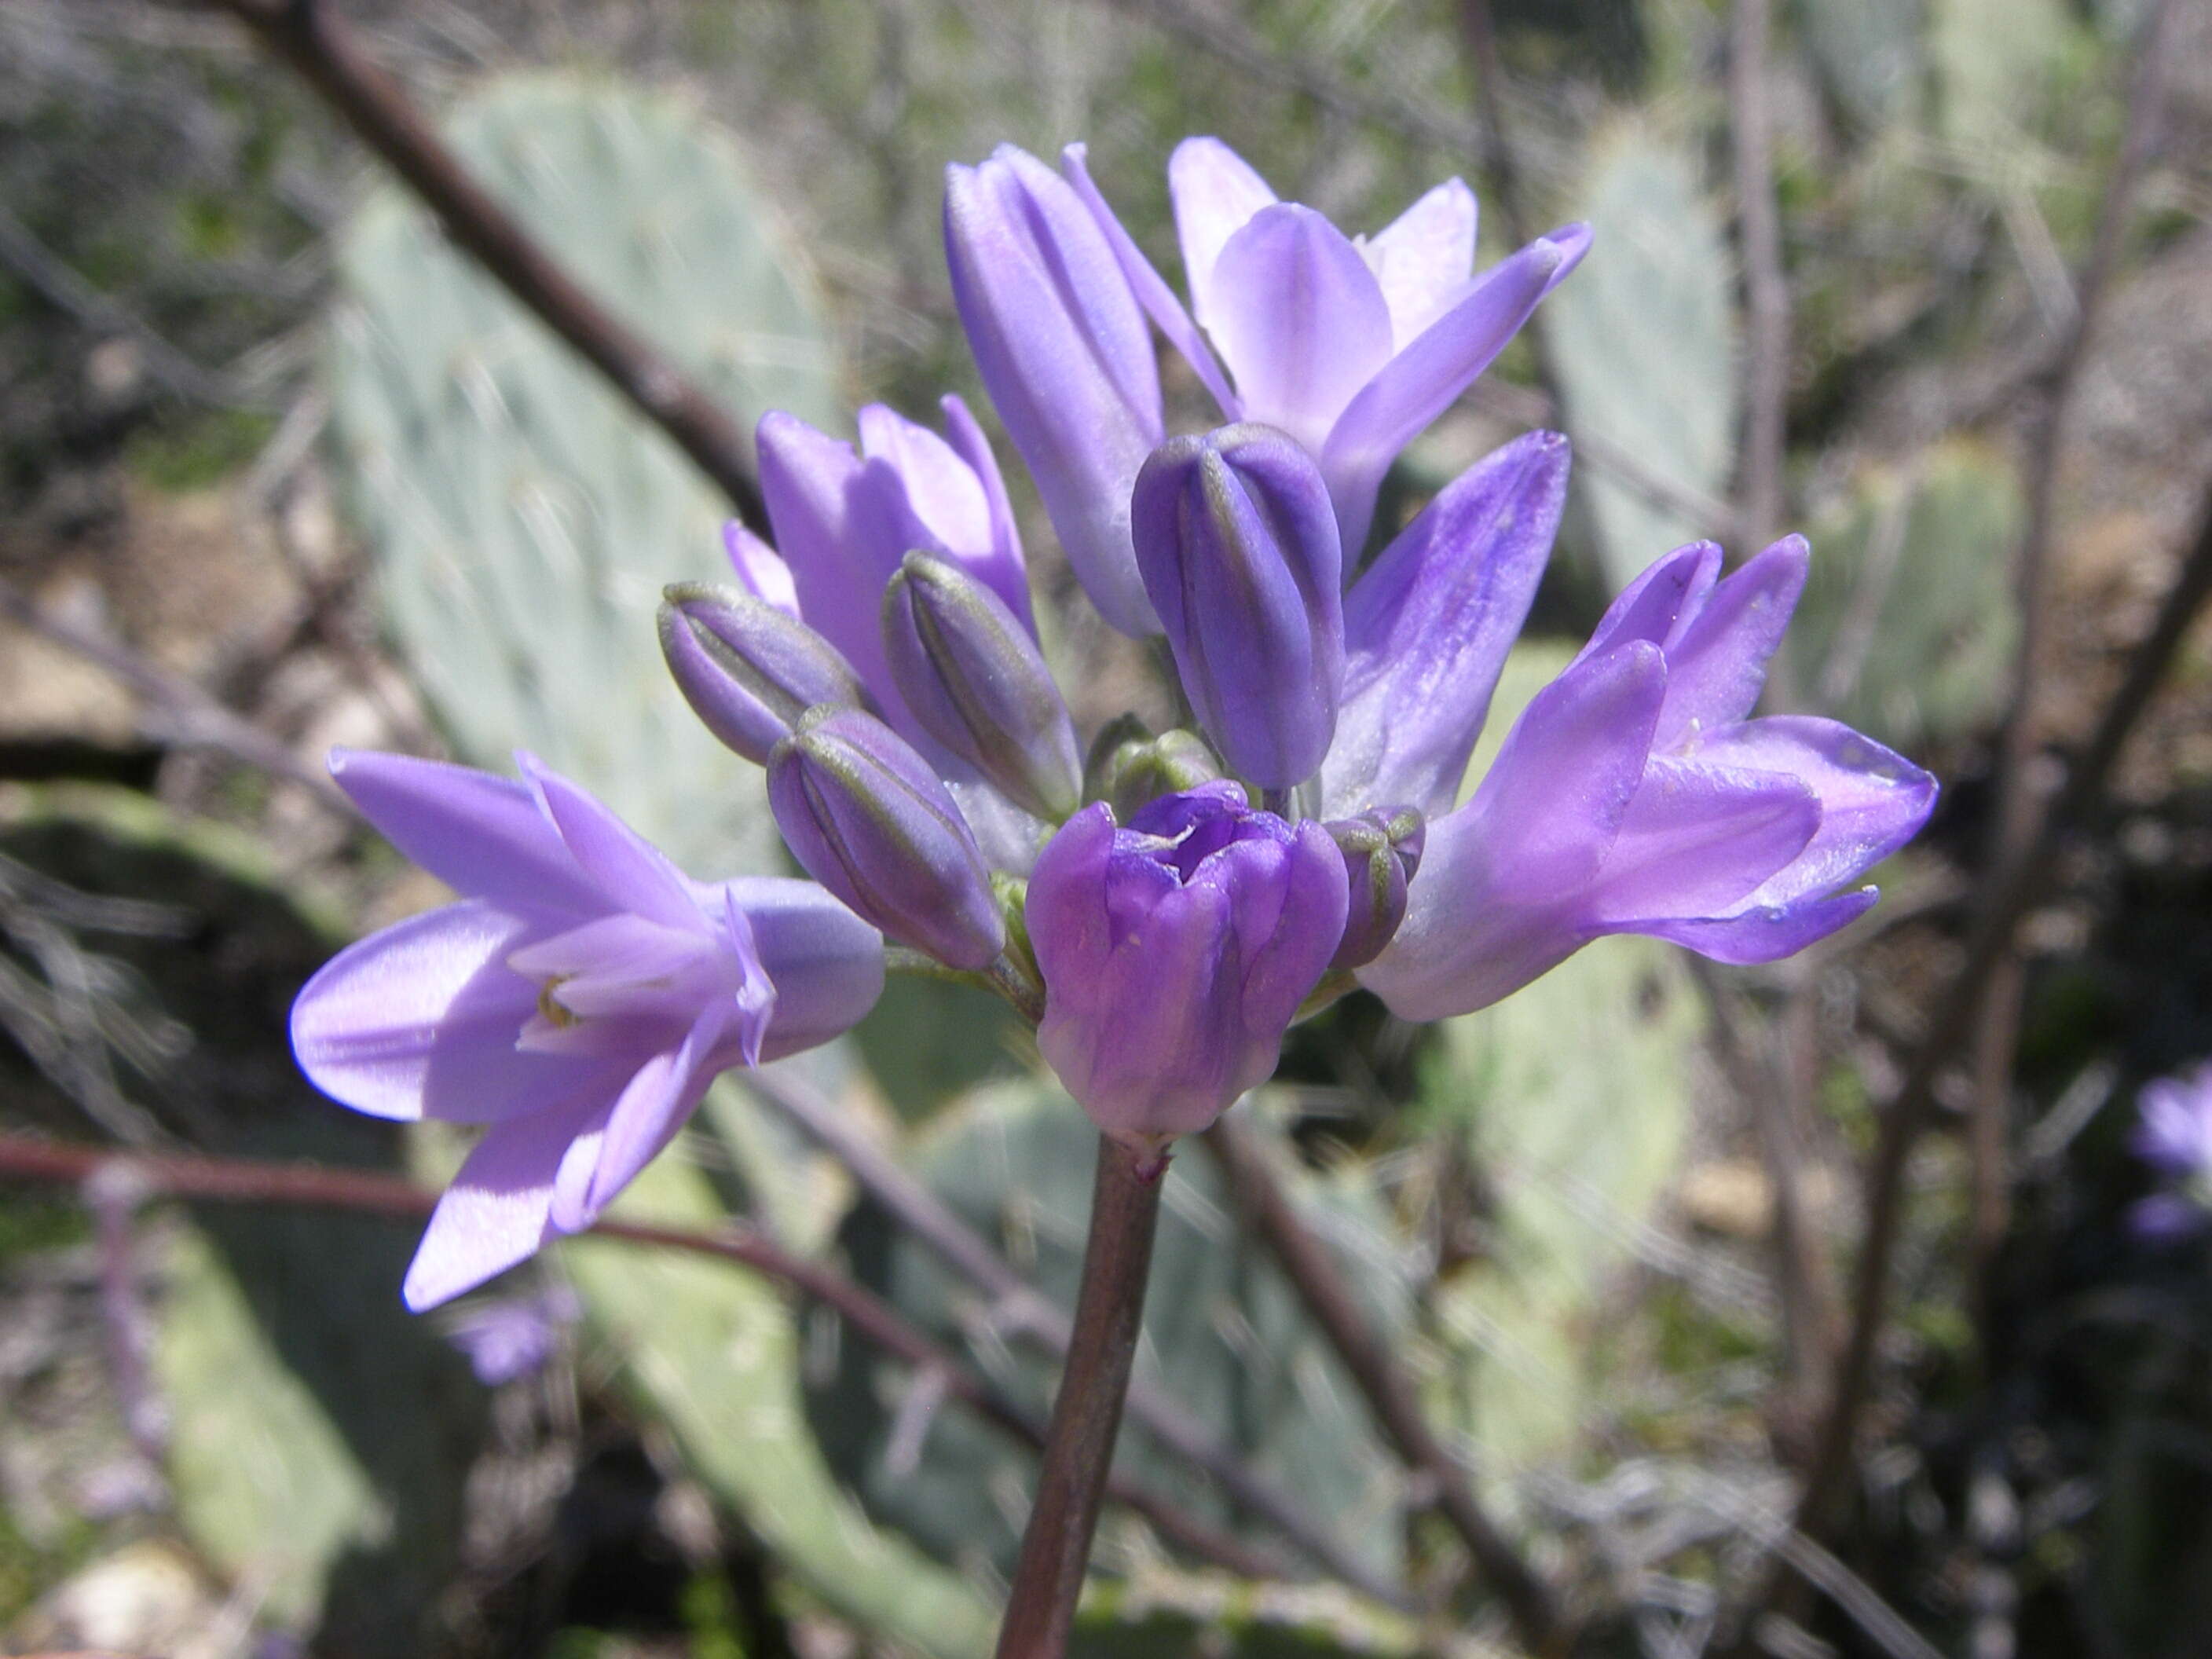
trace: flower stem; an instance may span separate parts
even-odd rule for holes
[[[1070,1347],[1049,1426],[1036,1492],[1021,1547],[997,1649],[998,1659],[1057,1659],[1065,1650],[1083,1581],[1136,1349],[1167,1158],[1164,1152],[1146,1152],[1102,1135],[1089,1232]]]

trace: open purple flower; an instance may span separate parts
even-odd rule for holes
[[[523,781],[401,756],[337,750],[331,757],[332,776],[394,846],[465,897],[385,929],[343,951],[313,978],[294,1003],[291,1040],[302,1071],[333,1099],[371,1115],[489,1126],[438,1206],[405,1279],[404,1299],[417,1310],[442,1302],[528,1257],[550,1237],[583,1231],[674,1135],[717,1073],[811,1048],[842,1032],[868,1012],[882,988],[881,939],[818,886],[763,877],[708,885],[692,881],[582,789],[522,756]]]
[[[1345,860],[1326,829],[1311,819],[1295,824],[1248,806],[1241,787],[1224,780],[1152,801],[1117,828],[1111,808],[1099,802],[1073,817],[1041,854],[1028,888],[1025,920],[1047,992],[1039,1047],[1070,1092],[1105,1132],[1143,1143],[1200,1130],[1274,1069],[1285,1030],[1329,965],[1345,926],[1349,895]]]
[[[2144,1085],[2138,1097],[2139,1121],[2130,1139],[2130,1149],[2158,1174],[2162,1189],[2136,1202],[2130,1213],[2130,1225],[2138,1237],[2157,1243],[2184,1238],[2212,1226],[2212,1062],[2206,1062],[2186,1075],[2158,1079]]]
[[[1804,581],[1808,549],[1794,536],[1770,548],[1722,581],[1720,549],[1698,543],[1660,559],[1615,601],[1583,653],[1529,704],[1468,804],[1431,822],[1406,918],[1389,948],[1358,976],[1404,1018],[1431,1020],[1496,1002],[1601,934],[1633,931],[1668,939],[1725,963],[1774,961],[1839,928],[1873,904],[1875,889],[1839,890],[1904,843],[1932,811],[1937,787],[1926,772],[1837,721],[1804,717],[1748,718]]]
[[[1186,138],[1170,159],[1169,180],[1191,305],[1188,312],[1118,222],[1088,175],[1083,145],[1063,151],[1062,169],[1097,218],[1139,301],[1215,397],[1226,420],[1259,422],[1285,429],[1318,459],[1334,501],[1346,552],[1354,556],[1365,540],[1380,481],[1400,452],[1477,378],[1589,246],[1589,228],[1573,224],[1533,242],[1478,276],[1475,272],[1475,197],[1457,178],[1436,186],[1374,237],[1347,237],[1315,209],[1280,201],[1260,174],[1216,137]]]

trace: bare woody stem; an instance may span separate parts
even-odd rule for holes
[[[1358,1386],[1378,1421],[1408,1464],[1432,1481],[1439,1510],[1462,1539],[1482,1574],[1505,1605],[1522,1642],[1538,1656],[1565,1651],[1570,1632],[1552,1591],[1486,1512],[1460,1467],[1434,1434],[1407,1380],[1366,1322],[1356,1298],[1323,1244],[1304,1223],[1249,1130],[1224,1117],[1204,1134],[1205,1144],[1218,1160],[1232,1191]]]
[[[369,58],[354,33],[323,0],[216,0],[249,27],[271,53],[290,65],[434,213],[450,238],[599,371],[648,419],[661,428],[726,495],[739,515],[758,526],[766,523],[747,443],[728,412],[656,346],[613,313],[532,239],[516,219],[459,163],[393,79]]]
[[[996,1651],[999,1659],[1057,1659],[1065,1650],[1084,1580],[1137,1346],[1166,1164],[1164,1153],[1142,1154],[1109,1136],[1102,1137],[1073,1338],[1048,1428],[1036,1492],[1024,1536]]]

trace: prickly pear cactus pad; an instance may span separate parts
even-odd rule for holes
[[[558,340],[447,245],[427,214],[394,186],[373,193],[341,240],[331,378],[335,447],[348,502],[373,549],[386,623],[465,759],[501,769],[517,745],[593,784],[634,826],[706,875],[765,858],[773,838],[735,760],[690,718],[668,680],[654,640],[653,611],[664,582],[724,575],[718,532],[726,506],[682,454]],[[747,179],[732,143],[674,100],[567,75],[526,74],[495,77],[451,111],[445,133],[460,158],[586,286],[672,354],[748,427],[763,409],[786,408],[823,426],[841,427],[833,344],[811,276]]]

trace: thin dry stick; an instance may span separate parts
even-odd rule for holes
[[[1931,1015],[1927,1032],[1886,1112],[1868,1176],[1869,1198],[1865,1238],[1854,1282],[1851,1326],[1794,1525],[1815,1540],[1826,1536],[1835,1522],[1871,1382],[1873,1360],[1887,1310],[1891,1276],[1906,1197],[1905,1175],[1910,1156],[1935,1103],[1936,1081],[1961,1050],[1992,973],[2009,949],[2017,921],[2052,872],[2065,830],[2084,820],[2212,588],[2212,491],[2208,489],[2195,542],[2148,635],[2135,647],[2123,679],[2061,789],[2038,817],[2033,831],[1990,874],[1966,942],[1960,968]],[[1752,1604],[1762,1607],[1773,1589],[1771,1578]]]
[[[730,414],[656,346],[607,308],[537,243],[508,211],[465,171],[413,106],[398,83],[369,58],[353,33],[323,0],[217,0],[321,95],[364,143],[393,169],[436,215],[448,235],[674,441],[726,495],[739,515],[759,527],[765,523],[749,447]]]
[[[2105,185],[2091,250],[2074,286],[2072,316],[2044,374],[2024,445],[2027,496],[2025,524],[2013,571],[2020,629],[1996,759],[1996,810],[1992,842],[1992,862],[2015,849],[2034,826],[2036,756],[2040,738],[2036,670],[2047,648],[2057,484],[2066,423],[2100,313],[2118,264],[2138,182],[2155,149],[2164,100],[2166,30],[2178,9],[2168,0],[2160,0],[2141,26],[2131,71],[2124,140]],[[1973,1273],[1986,1328],[1988,1272],[2008,1224],[2008,1102],[2026,978],[2024,960],[2014,951],[1999,964],[1981,1007],[1968,1143],[1972,1158]]]
[[[1736,0],[1732,13],[1729,78],[1738,224],[1746,298],[1745,428],[1738,476],[1736,526],[1745,551],[1765,546],[1778,531],[1784,510],[1791,317],[1775,191],[1767,78],[1771,10],[1768,0]],[[1773,1237],[1779,1297],[1794,1379],[1802,1389],[1826,1373],[1829,1346],[1842,1323],[1826,1266],[1805,1224],[1801,1138],[1808,1121],[1819,1054],[1809,980],[1802,978],[1790,988],[1770,1070],[1777,1086],[1751,1091],[1747,1101],[1757,1121],[1761,1159],[1774,1196]],[[1785,661],[1770,668],[1773,696],[1786,705],[1794,701]]]
[[[250,766],[301,785],[324,804],[350,814],[350,805],[328,778],[301,760],[290,748],[188,680],[159,666],[110,635],[54,614],[3,580],[0,580],[0,612],[113,674],[144,698],[149,710],[143,722],[153,735],[178,744],[216,749]]]
[[[994,1327],[1060,1358],[1066,1356],[1073,1331],[1068,1316],[1027,1281],[979,1235],[869,1137],[846,1112],[797,1079],[770,1070],[747,1074],[750,1091],[842,1164],[859,1184],[902,1228],[989,1299]],[[1138,1425],[1184,1461],[1205,1471],[1240,1510],[1267,1522],[1331,1575],[1380,1601],[1401,1608],[1408,1605],[1404,1593],[1362,1563],[1288,1491],[1255,1473],[1180,1403],[1139,1378],[1129,1389],[1127,1410]]]
[[[1218,1159],[1228,1185],[1358,1386],[1377,1419],[1407,1463],[1434,1483],[1438,1508],[1460,1536],[1480,1569],[1504,1604],[1522,1641],[1538,1655],[1564,1651],[1571,1633],[1553,1591],[1485,1511],[1462,1470],[1434,1434],[1410,1383],[1376,1337],[1327,1249],[1300,1218],[1268,1164],[1267,1156],[1244,1127],[1224,1117],[1204,1133],[1205,1145]]]
[[[1037,1488],[1017,1563],[996,1651],[999,1659],[1057,1659],[1064,1653],[1084,1580],[1138,1342],[1166,1164],[1164,1154],[1136,1152],[1114,1137],[1102,1135],[1074,1330],[1046,1439]]]
[[[111,1182],[127,1177],[145,1194],[247,1206],[346,1211],[404,1220],[427,1217],[440,1196],[397,1176],[309,1165],[192,1155],[155,1155],[34,1139],[20,1134],[0,1133],[0,1180],[82,1185],[95,1176]],[[708,1255],[747,1267],[832,1310],[866,1340],[916,1369],[917,1381],[956,1398],[993,1425],[1035,1448],[1043,1445],[1044,1432],[1029,1412],[1009,1400],[874,1294],[823,1264],[790,1254],[750,1227],[732,1222],[712,1232],[604,1219],[592,1230],[595,1237]],[[1270,1565],[1244,1546],[1194,1519],[1185,1505],[1168,1501],[1124,1478],[1109,1483],[1107,1495],[1142,1516],[1164,1536],[1230,1571],[1252,1577],[1269,1577]]]

